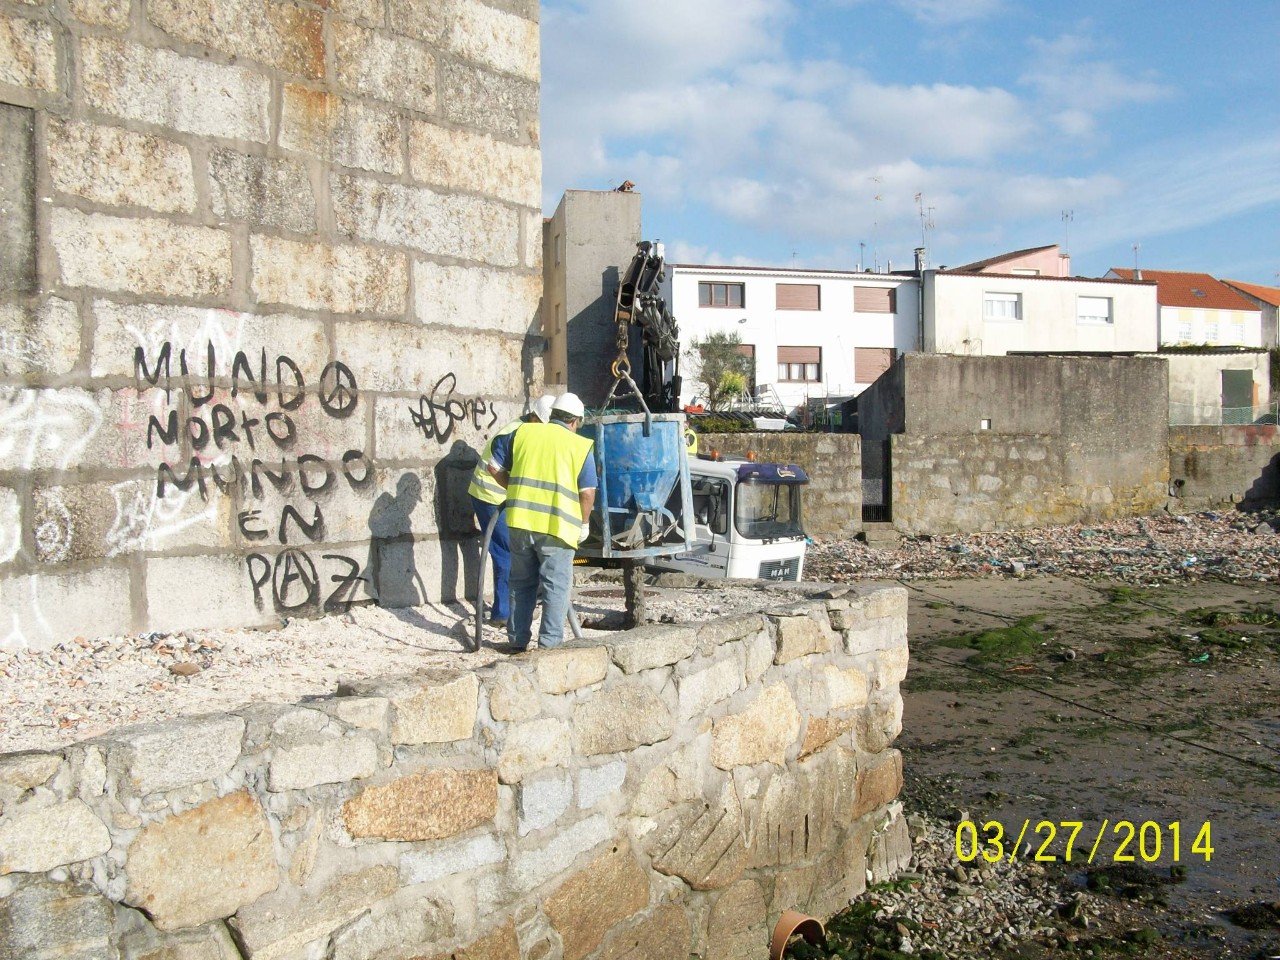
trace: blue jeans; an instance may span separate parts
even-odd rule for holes
[[[511,596],[511,616],[508,622],[508,637],[513,649],[524,650],[530,645],[533,612],[541,589],[543,607],[539,638],[539,647],[548,648],[560,645],[564,639],[564,627],[569,608],[575,550],[563,541],[549,535],[513,528],[510,532],[511,562],[510,580]]]
[[[493,602],[490,617],[499,620],[507,620],[510,614],[509,599],[509,576],[511,567],[509,533],[502,505],[490,504],[471,496],[475,515],[483,533],[493,515],[498,513],[498,519],[493,531],[489,546],[489,553],[492,559],[493,583]],[[484,601],[482,596],[476,602]]]

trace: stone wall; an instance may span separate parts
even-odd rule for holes
[[[426,674],[340,688],[338,696],[290,706],[258,704],[236,711],[126,729],[53,752],[0,756],[0,957],[28,960],[225,960],[471,958],[494,960],[687,960],[753,960],[766,957],[769,932],[784,908],[825,916],[906,865],[911,849],[897,797],[902,781],[901,756],[890,745],[902,727],[899,686],[907,667],[905,590],[859,586],[697,625],[656,626],[503,660],[472,672]]]
[[[1280,501],[1280,435],[1275,425],[1247,426],[1188,426],[1171,428],[1169,448],[1170,503],[1172,508],[1187,511]]]
[[[539,43],[536,0],[268,2],[261,0],[26,0],[0,3],[0,591],[0,647],[45,646],[78,635],[263,624],[377,598],[390,605],[449,598],[473,588],[477,549],[465,497],[465,474],[474,450],[541,390],[541,212],[538,125]]]
[[[803,520],[806,533],[812,536],[844,538],[854,536],[862,530],[861,440],[857,435],[833,433],[761,432],[745,434],[704,434],[699,436],[699,450],[705,453],[712,449],[745,456],[748,450],[754,451],[759,462],[797,463],[809,474],[810,482],[803,492]]]

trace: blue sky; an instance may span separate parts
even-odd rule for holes
[[[931,264],[953,266],[1016,249],[1060,242],[1070,249],[1074,274],[1092,277],[1136,261],[1146,269],[1206,271],[1217,276],[1280,287],[1280,0],[1091,2],[1048,3],[1037,0],[705,0],[542,0],[543,203],[550,216],[565,189],[610,189],[630,178],[642,194],[644,233],[666,241],[669,261],[854,269],[859,262],[909,268],[913,249],[927,236]]]

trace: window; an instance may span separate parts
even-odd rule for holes
[[[884,373],[889,369],[896,357],[896,350],[892,348],[865,348],[855,347],[854,352],[855,376],[855,382],[861,384],[868,384],[873,383]]]
[[[1205,342],[1212,344],[1217,342],[1219,338],[1219,323],[1216,315],[1212,315],[1205,320],[1204,328],[1205,336]]]
[[[1079,296],[1077,302],[1077,318],[1079,323],[1091,323],[1104,324],[1113,322],[1112,305],[1112,298]]]
[[[820,302],[820,284],[802,284],[776,283],[776,301],[775,308],[779,310],[807,310],[816,311],[821,309]]]
[[[984,296],[984,303],[983,314],[984,320],[995,321],[1018,321],[1022,320],[1021,295],[1014,293],[996,293],[986,292]]]
[[[1183,343],[1191,343],[1194,336],[1194,320],[1188,315],[1186,311],[1181,311],[1178,320],[1178,332],[1177,341]]]
[[[719,307],[740,308],[745,305],[744,290],[744,283],[727,283],[699,282],[699,306],[704,307]]]
[[[1040,269],[1036,268],[1015,268],[1010,269],[1010,274],[1021,276],[1039,276],[1041,273]]]
[[[872,313],[891,314],[896,311],[896,289],[879,287],[854,286],[854,311],[861,313]]]
[[[821,382],[821,347],[797,347],[779,346],[778,351],[778,380],[784,382]]]

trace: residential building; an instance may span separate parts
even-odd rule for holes
[[[1070,277],[1070,258],[1053,245],[1017,251],[955,268],[944,267],[923,271],[923,351],[961,355],[996,356],[1017,353],[1097,353],[1102,354],[1154,352],[1158,346],[1156,284],[1148,281]]]
[[[1240,293],[1248,300],[1256,304],[1261,312],[1262,345],[1270,350],[1280,347],[1280,288],[1224,279],[1224,284]]]
[[[680,328],[684,354],[682,403],[693,403],[702,391],[696,375],[697,360],[689,345],[715,332],[738,334],[744,352],[754,359],[754,382],[750,385],[756,396],[775,397],[788,412],[822,407],[835,408],[840,400],[855,396],[877,379],[901,353],[918,349],[919,305],[918,282],[914,275],[852,271],[668,263],[664,290]]]
[[[1169,363],[1169,417],[1171,425],[1251,423],[1274,412],[1270,402],[1270,358],[1264,345],[1262,311],[1258,304],[1207,273],[1113,268],[1106,276],[1127,280],[1139,278],[1156,283],[1159,306],[1159,350]]]

